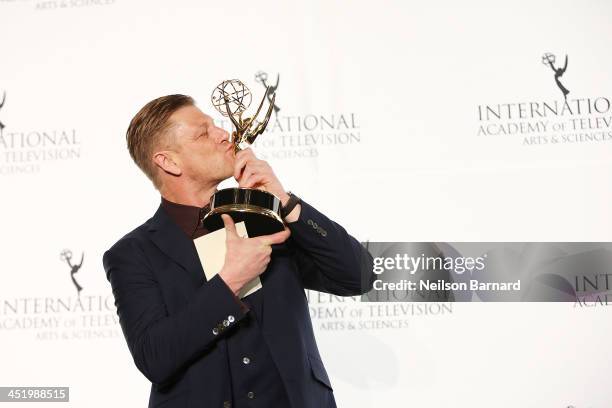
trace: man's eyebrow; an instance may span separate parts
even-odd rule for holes
[[[214,122],[212,120],[211,118],[206,118],[200,122],[199,127],[204,128],[205,128]]]
[[[205,120],[201,122],[197,125],[198,132],[197,130],[196,137],[199,137],[205,134],[207,134],[208,130],[208,122],[209,121]]]

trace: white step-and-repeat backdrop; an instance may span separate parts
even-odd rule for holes
[[[128,157],[124,134],[131,117],[150,99],[173,92],[192,95],[204,111],[214,114],[210,101],[211,90],[223,79],[241,78],[259,99],[266,84],[277,87],[277,108],[267,132],[258,140],[255,153],[269,161],[286,186],[347,227],[360,241],[611,241],[612,65],[612,3],[563,1],[317,1],[0,0],[0,224],[2,231],[0,271],[0,386],[70,386],[71,407],[147,406],[149,383],[134,367],[117,322],[111,291],[102,267],[101,255],[118,238],[148,218],[159,205],[159,195]],[[339,407],[604,408],[612,406],[609,370],[612,363],[612,319],[604,301],[577,304],[483,303],[364,303],[311,292],[311,313]]]

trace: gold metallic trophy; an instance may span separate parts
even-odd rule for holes
[[[210,199],[210,210],[203,219],[203,226],[211,232],[224,227],[220,214],[229,214],[236,223],[244,220],[249,237],[269,234],[283,230],[285,226],[281,216],[281,203],[279,198],[268,192],[260,189],[240,188],[228,188],[217,191]],[[275,94],[273,94],[266,114],[263,121],[259,122],[256,118],[260,113],[270,88],[268,86],[255,114],[251,117],[243,118],[243,114],[250,106],[252,97],[250,91],[239,79],[225,80],[214,89],[211,98],[213,106],[224,116],[229,117],[235,128],[230,137],[236,152],[249,147],[259,135],[263,133],[268,123],[274,107]]]
[[[268,110],[265,116],[264,121],[257,123],[256,119],[260,112],[270,88],[266,87],[266,92],[260,103],[255,115],[251,117],[243,118],[242,116],[251,103],[251,91],[240,80],[235,79],[224,81],[215,88],[211,96],[211,100],[213,105],[222,115],[230,118],[235,128],[232,134],[232,141],[235,147],[236,152],[245,148],[252,144],[259,135],[263,133],[269,121],[274,106],[275,96],[275,92],[272,96]]]

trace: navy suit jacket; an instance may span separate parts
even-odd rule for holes
[[[148,407],[228,407],[231,399],[231,388],[225,340],[235,330],[240,330],[239,323],[245,313],[227,285],[217,276],[207,282],[192,240],[174,223],[161,206],[152,218],[122,238],[104,254],[103,262],[107,278],[111,284],[122,329],[136,366],[152,383]],[[343,296],[359,295],[370,290],[374,278],[371,255],[340,226],[303,201],[299,220],[290,224],[291,238],[283,244],[274,246],[270,264],[261,276],[263,297],[262,333],[284,385],[293,408],[322,408],[335,407],[332,387],[317,348],[304,289],[311,289]]]

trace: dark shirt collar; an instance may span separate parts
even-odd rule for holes
[[[162,197],[161,200],[161,205],[170,217],[189,237],[194,238],[205,234],[206,232],[201,226],[201,221],[205,214],[206,215],[210,208],[209,204],[202,208],[172,202]]]

